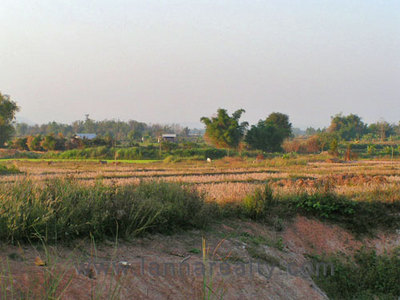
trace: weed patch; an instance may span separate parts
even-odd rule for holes
[[[397,299],[400,295],[400,259],[398,254],[378,256],[375,251],[367,251],[363,249],[356,254],[353,260],[343,261],[335,257],[328,260],[334,264],[335,270],[334,275],[330,276],[319,276],[314,279],[317,284],[327,293],[330,299]]]

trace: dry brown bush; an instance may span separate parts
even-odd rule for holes
[[[288,152],[293,152],[305,154],[316,153],[320,151],[320,142],[318,136],[312,136],[306,139],[298,139],[288,140],[284,141],[283,146],[284,151],[290,153]]]

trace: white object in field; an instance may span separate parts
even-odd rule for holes
[[[210,163],[212,162],[211,158],[207,158],[207,162]]]

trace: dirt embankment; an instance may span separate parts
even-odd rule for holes
[[[399,234],[378,234],[377,237],[360,240],[338,226],[326,224],[303,217],[298,217],[291,223],[286,225],[284,230],[280,232],[253,222],[234,221],[216,225],[206,232],[190,231],[170,236],[155,235],[116,245],[110,242],[96,245],[87,241],[81,241],[72,247],[50,246],[47,250],[55,255],[46,256],[43,250],[30,246],[1,246],[0,257],[5,268],[0,269],[3,277],[0,288],[16,295],[21,289],[25,295],[46,297],[53,290],[63,294],[62,299],[109,299],[113,295],[120,299],[202,299],[204,291],[211,293],[213,299],[327,299],[326,295],[315,285],[310,276],[313,266],[307,258],[311,255],[333,254],[340,252],[351,255],[363,245],[377,249],[378,253],[389,252],[400,245]],[[34,258],[41,258],[46,265],[42,266]],[[206,253],[206,260],[203,259],[203,247]],[[6,259],[10,264],[5,265]],[[203,242],[205,237],[205,249]]]

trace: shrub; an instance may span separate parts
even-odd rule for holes
[[[43,156],[39,153],[31,152],[20,152],[18,151],[13,154],[5,157],[3,157],[9,159],[14,158],[19,159],[19,158],[36,159],[40,158]]]
[[[262,154],[257,154],[256,159],[257,161],[261,161],[265,159],[264,155]]]
[[[165,163],[172,163],[174,161],[174,157],[171,155],[167,156],[163,161]]]
[[[227,152],[225,149],[207,148],[209,149],[205,149],[203,154],[204,156],[204,158],[218,159],[227,156]],[[200,153],[196,153],[196,154],[201,155],[201,151]]]
[[[397,299],[400,295],[400,259],[397,252],[391,255],[385,255],[378,256],[375,251],[368,251],[361,249],[355,256],[353,261],[342,262],[337,258],[330,259],[334,266],[334,275],[313,277],[317,284],[326,292],[330,299]]]
[[[300,140],[297,139],[289,140],[288,139],[284,141],[282,147],[284,151],[288,153],[293,152],[298,152],[299,154],[300,150],[301,144]]]
[[[142,157],[142,155],[138,147],[134,147],[130,148],[127,148],[119,149],[115,152],[117,152],[117,158],[119,159],[130,160],[141,159]]]
[[[27,141],[27,145],[29,149],[29,150],[34,151],[39,151],[43,150],[41,146],[42,137],[39,135],[37,136],[28,136]]]
[[[180,146],[177,143],[165,141],[162,141],[161,143],[161,147],[163,151],[167,151],[168,152],[178,148]]]
[[[383,148],[385,149],[383,150],[386,155],[391,155],[394,149],[393,147],[387,146]]]
[[[330,144],[329,147],[329,153],[336,156],[338,155],[338,141],[337,139],[333,139]]]
[[[295,152],[304,154],[307,153],[316,153],[320,152],[321,146],[321,144],[318,136],[315,135],[310,137],[306,139],[301,139],[285,140],[282,147],[283,147],[284,151],[288,153],[291,152]]]
[[[20,173],[20,171],[17,167],[13,165],[11,167],[3,166],[5,165],[0,165],[0,175],[12,174],[16,174]]]
[[[372,155],[374,155],[376,152],[376,146],[374,145],[368,145],[367,150],[367,154]]]
[[[355,208],[357,204],[355,201],[350,201],[343,197],[330,192],[322,193],[317,192],[312,194],[304,193],[299,195],[291,200],[295,203],[297,208],[299,208],[303,211],[314,215],[322,218],[336,220],[340,216],[354,216],[355,212]]]
[[[288,199],[297,210],[299,212],[306,215],[311,215],[323,220],[327,220],[341,225],[357,234],[372,234],[376,228],[392,229],[400,227],[400,216],[392,211],[400,211],[400,202],[389,203],[385,203],[377,201],[366,202],[362,202],[350,200],[345,197],[329,191],[323,192],[318,191],[313,193],[304,193],[292,196]]]
[[[257,189],[251,194],[246,196],[243,202],[243,207],[245,215],[250,218],[258,220],[266,217],[269,211],[270,206],[273,199],[272,191],[268,184],[266,184],[264,190]]]
[[[159,206],[162,208],[160,214],[155,223],[155,228],[158,228],[158,231],[170,232],[179,229],[191,227],[200,228],[204,228],[210,221],[214,213],[215,209],[214,205],[205,202],[203,197],[194,189],[186,187],[183,187],[178,184],[162,182],[152,182],[148,183],[143,183],[137,187],[136,192],[137,199],[148,199],[152,200],[154,204]]]
[[[67,143],[69,148],[70,145],[66,141],[62,134],[57,135],[59,136],[49,135],[45,136],[41,141],[40,145],[44,150],[48,151],[61,150],[65,150],[66,148]]]
[[[51,158],[76,159],[113,159],[115,158],[123,160],[150,159],[160,159],[160,153],[159,148],[152,145],[144,146],[138,146],[127,148],[113,148],[106,146],[79,149],[75,149],[78,145],[72,145],[70,140],[65,146],[69,149],[74,148],[73,149],[65,151],[61,153],[52,153],[46,154],[46,157]],[[224,157],[227,155],[227,151],[223,149],[205,148],[197,148],[189,149],[179,148],[177,149],[172,149],[169,151],[163,151],[162,154],[165,157],[172,156],[176,158],[189,158],[202,160],[207,158],[216,159]]]
[[[305,158],[299,157],[295,158],[295,154],[291,155],[291,154],[288,155],[286,154],[281,157],[275,157],[269,160],[266,160],[266,165],[270,167],[279,167],[295,165],[307,165],[307,161]]]
[[[41,147],[46,150],[48,151],[51,150],[56,150],[56,138],[54,136],[50,135],[46,136],[45,136],[41,143]]]
[[[282,158],[285,159],[293,159],[297,158],[297,153],[295,152],[289,152],[291,153],[286,153],[282,155]]]
[[[223,158],[223,157],[227,156],[227,152],[225,149],[205,148],[199,148],[197,149],[176,149],[169,152],[170,155],[184,157],[192,157],[194,156],[201,157],[204,159],[208,158],[215,159]]]
[[[27,138],[17,138],[13,141],[12,145],[14,149],[23,150],[29,150],[27,144]]]
[[[349,230],[358,235],[365,234],[372,234],[378,228],[388,230],[400,228],[400,202],[398,201],[391,203],[376,201],[367,201],[361,202],[348,199],[344,196],[333,193],[328,189],[311,192],[305,192],[298,194],[292,194],[284,196],[274,195],[268,182],[263,190],[258,189],[244,199],[237,215],[268,223],[274,225],[277,219],[287,219],[297,214],[315,217],[321,220],[335,223]],[[227,207],[226,207],[223,211],[228,216]]]

